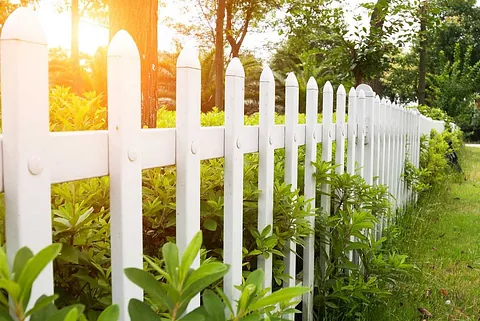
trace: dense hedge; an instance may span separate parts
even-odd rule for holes
[[[284,182],[284,150],[276,150],[275,155],[274,221],[271,237],[257,230],[258,174],[258,154],[245,155],[244,180],[244,265],[245,276],[255,269],[257,255],[274,255],[274,286],[278,289],[285,278],[282,253],[288,241],[295,241],[301,253],[304,237],[312,233],[306,219],[314,214],[317,220],[316,251],[317,262],[315,296],[316,315],[319,320],[325,313],[347,320],[353,320],[372,304],[380,304],[395,286],[395,281],[403,277],[410,268],[404,256],[392,253],[381,245],[386,240],[375,241],[376,226],[381,218],[389,219],[395,214],[390,211],[391,199],[385,186],[369,186],[359,175],[335,175],[330,164],[318,162],[316,175],[319,184],[330,178],[332,185],[332,212],[325,216],[317,202],[317,210],[309,210],[302,191],[304,176],[303,170],[304,148],[299,149],[298,190],[293,192]],[[109,207],[109,177],[91,179],[52,185],[52,200],[53,241],[64,245],[61,254],[55,261],[55,288],[60,297],[57,303],[62,306],[79,301],[85,305],[89,320],[94,320],[111,302]],[[160,248],[175,237],[175,197],[176,171],[174,166],[143,171],[143,233],[144,253],[153,261],[161,264]],[[201,225],[204,235],[202,259],[222,259],[223,239],[223,159],[213,159],[201,162]],[[51,109],[51,131],[82,130],[106,129],[106,110],[100,104],[100,97],[92,93],[79,98],[62,87],[53,88],[50,95]],[[447,139],[453,139],[456,145],[460,140],[450,132],[440,135],[433,133],[427,142],[423,137],[421,161],[422,171],[407,171],[405,178],[418,189],[425,189],[442,179],[442,174],[448,166],[444,158]],[[224,113],[215,110],[201,115],[202,126],[221,126],[224,121]],[[175,127],[175,112],[159,109],[157,128]],[[364,264],[362,269],[351,261],[349,254],[352,250],[356,251]],[[245,125],[258,124],[258,114],[245,117]],[[284,115],[275,115],[276,124],[284,123]],[[4,207],[2,202],[0,222],[3,226]],[[302,279],[301,262],[299,258],[298,278]],[[299,115],[299,123],[305,123],[305,115]],[[319,201],[322,193],[319,188],[316,195]],[[316,158],[321,160],[321,147]]]

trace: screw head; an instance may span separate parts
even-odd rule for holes
[[[298,134],[294,133],[293,138],[294,142],[297,142],[297,135]]]
[[[28,162],[28,168],[31,174],[34,175],[38,175],[42,173],[43,171],[43,163],[39,157],[34,156],[30,158]]]
[[[313,131],[313,138],[316,139],[317,139],[316,132],[317,131]]]
[[[239,138],[237,138],[236,141],[236,147],[239,149],[241,149],[241,142]]]
[[[198,151],[198,149],[194,140],[191,145],[191,150],[192,154],[196,154]]]
[[[273,145],[273,140],[272,136],[269,136],[269,144],[272,145]]]
[[[132,145],[129,149],[128,153],[128,157],[131,162],[135,162],[138,158],[138,154],[139,154],[135,147],[133,146]]]

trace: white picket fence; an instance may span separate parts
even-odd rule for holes
[[[185,48],[180,54],[177,64],[177,104],[176,129],[141,129],[140,57],[135,44],[127,32],[121,31],[113,38],[108,51],[108,131],[71,132],[49,133],[48,47],[38,17],[30,10],[21,7],[8,18],[1,35],[0,50],[3,133],[1,137],[0,162],[0,191],[5,192],[6,228],[6,243],[10,264],[18,248],[28,246],[35,252],[52,243],[51,204],[51,184],[110,175],[112,285],[113,301],[121,306],[121,320],[128,320],[127,306],[131,298],[142,299],[144,293],[124,276],[124,267],[142,267],[142,169],[177,165],[177,243],[182,251],[200,227],[200,160],[225,157],[224,258],[232,267],[224,281],[225,292],[229,298],[238,298],[238,292],[232,287],[242,282],[243,178],[243,154],[259,152],[259,230],[272,223],[274,170],[274,149],[285,148],[285,182],[297,189],[298,147],[306,145],[304,196],[314,204],[316,185],[311,162],[316,160],[318,142],[322,144],[322,160],[332,161],[332,142],[336,143],[335,163],[340,164],[338,172],[360,173],[368,183],[387,184],[396,200],[395,208],[403,207],[414,196],[401,179],[405,156],[418,166],[420,136],[433,130],[443,131],[444,124],[424,117],[415,110],[407,110],[379,98],[366,84],[350,90],[348,97],[348,124],[346,120],[347,95],[343,85],[335,92],[329,82],[323,88],[323,123],[317,124],[319,88],[313,78],[308,82],[306,124],[298,124],[299,88],[295,76],[291,73],[286,80],[286,125],[274,125],[275,85],[272,71],[266,66],[260,78],[260,126],[244,126],[244,71],[239,59],[233,59],[226,70],[225,127],[200,127],[201,67],[195,49]],[[303,285],[313,287],[314,277],[314,238],[309,237],[304,252]],[[53,294],[53,268],[49,265],[35,284],[32,301],[42,294]],[[303,297],[303,320],[312,320],[313,295],[309,293]],[[272,263],[270,259],[260,259],[259,265],[266,272],[265,287],[271,287]],[[295,277],[295,255],[288,253],[286,259],[287,273]],[[330,204],[329,196],[322,196],[321,206],[328,211]],[[347,144],[347,164],[344,163],[344,145]],[[337,122],[331,121],[335,104]],[[295,286],[295,278],[284,285]],[[197,296],[191,307],[200,304]],[[322,187],[328,192],[329,184]]]

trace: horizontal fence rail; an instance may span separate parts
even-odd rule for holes
[[[285,149],[285,181],[294,191],[298,186],[299,146],[305,146],[304,194],[314,208],[317,183],[314,176],[317,151],[321,147],[321,160],[338,164],[337,173],[360,174],[370,184],[386,184],[394,198],[394,209],[400,209],[416,197],[401,178],[406,158],[419,167],[420,137],[434,129],[441,133],[445,128],[445,123],[427,118],[414,109],[406,109],[377,96],[368,85],[362,85],[347,92],[342,85],[336,91],[328,81],[321,90],[313,77],[308,81],[306,100],[306,124],[298,124],[299,86],[294,73],[288,75],[285,86],[286,102],[286,124],[274,125],[275,101],[275,81],[271,69],[265,67],[260,78],[259,126],[244,126],[244,106],[245,76],[241,62],[236,58],[231,61],[226,71],[225,94],[225,127],[200,127],[201,68],[196,50],[186,47],[178,57],[177,72],[176,128],[162,129],[141,129],[140,56],[134,41],[126,31],[119,31],[112,40],[108,52],[108,130],[102,131],[53,133],[49,131],[48,72],[48,52],[47,43],[38,19],[32,11],[20,7],[9,17],[3,28],[0,45],[3,133],[0,138],[0,191],[5,193],[7,251],[10,264],[18,248],[28,245],[35,253],[52,242],[50,190],[51,184],[110,175],[112,285],[113,301],[121,306],[121,320],[128,320],[127,304],[131,298],[143,299],[143,292],[125,277],[123,270],[128,267],[142,268],[142,170],[173,165],[177,167],[177,242],[181,252],[200,229],[200,161],[209,159],[225,158],[224,261],[232,266],[224,281],[225,293],[229,299],[238,300],[238,292],[232,288],[242,282],[243,184],[243,155],[259,152],[259,206],[258,229],[262,229],[273,223],[274,153],[275,149]],[[314,236],[306,238],[303,260],[303,285],[314,288]],[[53,295],[53,270],[51,264],[36,281],[32,295],[33,302],[42,294]],[[286,273],[292,278],[283,285],[288,288],[300,283],[296,278],[296,245],[291,241],[285,248]],[[264,287],[272,286],[272,259],[259,257],[259,266],[266,272]],[[303,320],[313,320],[313,296],[312,292],[303,296]],[[320,202],[323,210],[329,212],[330,196],[322,195]],[[319,94],[322,95],[323,122],[318,124]],[[384,217],[377,228],[378,238],[388,223]],[[191,310],[200,304],[198,296],[191,302]],[[320,189],[330,193],[330,184],[324,184]],[[312,227],[315,223],[312,216],[309,221]],[[193,265],[198,266],[200,262],[198,257]],[[333,156],[333,143],[337,150]]]

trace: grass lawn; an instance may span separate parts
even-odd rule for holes
[[[432,193],[420,202],[419,206],[406,215],[400,222],[401,227],[395,242],[395,246],[399,252],[410,256],[410,261],[418,268],[412,278],[400,284],[400,290],[389,299],[387,306],[374,312],[366,318],[370,320],[399,320],[404,321],[425,319],[417,309],[424,308],[433,315],[428,320],[480,320],[480,148],[468,148],[460,155],[462,166],[466,173],[467,181],[452,179],[448,185]]]

